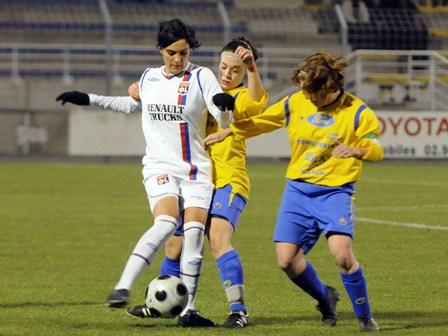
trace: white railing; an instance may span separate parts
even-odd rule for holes
[[[448,98],[446,94],[448,87],[448,60],[438,51],[358,50],[347,55],[350,65],[346,72],[346,89],[373,105],[412,103],[415,107],[432,110],[443,109],[448,105]],[[104,45],[94,46],[68,45],[12,44],[0,44],[0,76],[18,82],[27,77],[52,77],[67,85],[72,84],[75,77],[91,78],[93,80],[111,81],[111,85],[120,84],[125,80],[137,80],[146,67],[161,66],[160,52],[154,47],[113,46],[109,54]],[[313,52],[311,49],[269,48],[259,48],[260,56],[258,63],[259,70],[272,101],[276,101],[297,89],[292,87],[290,79],[293,70],[305,57]],[[202,48],[192,53],[192,62],[209,67],[216,72],[219,62],[220,48]]]
[[[347,55],[349,66],[346,71],[345,89],[361,98],[367,103],[376,107],[381,106],[388,109],[395,106],[413,110],[446,110],[448,103],[448,60],[443,53],[435,51],[359,50]],[[299,89],[295,86],[290,85],[270,96],[270,101],[275,102]]]
[[[60,78],[64,84],[71,84],[75,76],[108,80],[119,84],[123,78],[138,79],[146,67],[160,66],[162,61],[158,49],[154,47],[145,47],[116,45],[112,46],[110,50],[103,45],[86,46],[82,45],[69,45],[55,44],[51,45],[31,44],[0,44],[0,76],[8,77],[17,82],[26,77],[49,77]],[[259,48],[260,57],[257,62],[260,73],[271,90],[278,91],[283,88],[276,85],[290,79],[292,69],[308,55],[312,53],[312,49],[272,48]],[[202,48],[191,53],[191,60],[195,63],[209,67],[216,71],[219,63],[220,48]]]
[[[394,50],[358,50],[346,56],[350,63],[347,74],[346,88],[369,103],[389,105],[394,104],[405,104],[416,109],[443,110],[448,106],[448,98],[446,94],[448,86],[448,61],[440,52],[415,50],[406,51]]]

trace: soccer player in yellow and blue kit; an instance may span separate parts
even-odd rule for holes
[[[246,147],[245,140],[239,140],[229,136],[226,140],[209,148],[209,152],[213,163],[215,189],[209,213],[210,223],[208,234],[210,245],[230,307],[230,314],[222,326],[229,328],[240,328],[248,326],[248,315],[244,300],[244,290],[243,267],[237,251],[231,244],[231,239],[236,229],[239,218],[249,198],[250,190],[250,183],[246,167]],[[268,96],[262,85],[255,63],[258,53],[249,40],[243,37],[239,37],[227,44],[222,50],[219,69],[219,82],[223,90],[235,98],[234,120],[242,120],[261,113],[267,104]],[[207,134],[222,130],[213,119],[209,118]],[[248,87],[242,86],[242,78],[247,74]]]
[[[244,301],[244,288],[243,267],[238,253],[231,243],[232,238],[237,226],[241,214],[249,198],[250,188],[250,183],[246,167],[246,148],[245,141],[233,137],[229,137],[224,141],[209,147],[209,152],[213,165],[213,181],[215,188],[209,214],[209,220],[207,231],[212,253],[215,259],[218,270],[230,307],[230,314],[222,326],[228,328],[245,328],[249,323],[247,311]],[[222,48],[219,67],[219,83],[224,92],[229,94],[235,98],[235,107],[233,113],[235,120],[242,120],[261,113],[267,104],[268,95],[263,86],[255,62],[258,57],[258,52],[250,40],[242,35],[233,39]],[[182,226],[180,225],[174,236],[169,239],[166,244],[166,256],[161,267],[161,274],[167,274],[179,276],[179,260],[182,249]],[[150,312],[143,304],[128,309],[129,314],[140,317],[147,317]],[[207,125],[207,135],[222,130],[210,115]],[[243,84],[243,79],[247,75],[247,88]]]
[[[327,239],[330,252],[339,269],[342,281],[359,321],[361,331],[376,331],[380,329],[372,316],[363,269],[353,254],[355,182],[359,181],[363,161],[377,162],[383,159],[383,150],[376,138],[380,136],[379,124],[374,112],[360,99],[343,90],[345,76],[343,70],[348,64],[344,58],[335,58],[325,53],[317,53],[310,56],[294,71],[292,81],[303,89],[272,105],[262,114],[231,124],[230,128],[208,136],[204,141],[207,146],[217,142],[232,134],[237,139],[244,139],[286,127],[291,147],[291,158],[286,174],[286,185],[279,211],[274,234],[278,264],[292,282],[317,300],[324,326],[335,326],[338,320],[336,309],[339,294],[336,289],[323,284],[312,265],[304,257],[317,242],[322,232]]]

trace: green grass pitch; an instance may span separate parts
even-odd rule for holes
[[[141,180],[141,166],[137,163],[112,163],[0,162],[0,335],[43,335],[47,336],[94,335],[358,335],[358,325],[336,268],[331,261],[324,237],[308,255],[322,279],[342,292],[339,306],[340,320],[336,328],[327,329],[320,326],[320,317],[313,300],[293,286],[276,266],[274,247],[271,237],[284,184],[285,163],[249,163],[253,194],[240,221],[234,241],[245,268],[246,302],[253,325],[243,330],[205,329],[184,329],[177,326],[177,320],[144,320],[126,316],[123,309],[109,309],[103,303],[119,277],[130,252],[139,237],[151,224],[152,220]],[[448,165],[446,161],[437,163],[404,161],[400,163],[365,164],[362,178],[357,187],[355,253],[364,268],[367,277],[372,309],[384,335],[448,335]],[[219,323],[224,321],[228,313],[228,307],[207,242],[205,261],[196,304],[201,313]],[[142,304],[145,287],[158,273],[163,251],[144,275],[140,277],[133,290],[131,304]]]

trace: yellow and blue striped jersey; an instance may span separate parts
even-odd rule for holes
[[[229,136],[223,141],[210,146],[209,153],[213,163],[213,182],[216,188],[221,188],[228,184],[232,184],[232,196],[236,193],[240,194],[248,200],[250,192],[250,183],[246,167],[246,145],[244,139],[236,140],[234,136]],[[268,95],[265,90],[262,98],[259,102],[253,101],[249,94],[248,89],[242,85],[226,92],[235,98],[235,106],[233,114],[236,121],[245,119],[260,114],[267,105]],[[206,130],[207,134],[214,133],[222,129],[217,124],[213,117],[209,115]]]
[[[335,102],[327,106],[318,108],[300,91],[284,98],[271,106],[261,114],[230,125],[236,139],[245,139],[257,135],[270,132],[282,127],[286,127],[291,148],[291,157],[286,174],[287,178],[293,180],[299,179],[311,183],[327,186],[339,186],[352,182],[358,181],[362,170],[362,160],[354,158],[337,158],[330,155],[338,141],[352,147],[368,148],[367,152],[362,159],[366,161],[376,162],[381,160],[383,156],[383,149],[376,140],[380,133],[378,119],[372,110],[365,105],[363,101],[351,94],[343,91]]]

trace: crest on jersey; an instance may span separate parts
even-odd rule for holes
[[[334,119],[329,115],[328,114],[316,113],[317,114],[310,115],[307,119],[307,121],[311,124],[315,126],[324,128],[327,127],[332,126],[330,125],[334,124]]]
[[[347,223],[346,219],[342,217],[342,218],[339,219],[339,224],[342,226],[346,226],[347,224]]]
[[[168,183],[169,183],[169,179],[168,174],[162,174],[164,175],[157,176],[157,179],[158,185],[162,185]]]
[[[190,83],[188,82],[181,82],[179,85],[178,89],[178,93],[181,95],[185,95],[188,94],[189,88]]]

